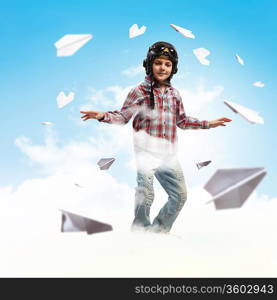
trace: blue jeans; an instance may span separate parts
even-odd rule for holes
[[[155,232],[169,232],[172,226],[183,206],[187,198],[187,193],[186,186],[182,170],[178,162],[176,165],[169,167],[159,167],[153,170],[144,171],[139,169],[137,172],[137,186],[135,196],[135,217],[132,224],[132,229],[134,230],[143,228]],[[153,183],[154,175],[168,195],[168,200],[154,219],[152,225],[150,219],[150,209],[154,199],[154,192]]]

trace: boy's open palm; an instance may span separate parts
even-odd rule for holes
[[[82,118],[84,122],[85,121],[89,119],[96,119],[98,120],[103,118],[104,117],[104,113],[103,112],[93,111],[80,111],[80,113],[85,114],[80,118]]]
[[[210,128],[213,128],[219,126],[226,126],[225,123],[226,122],[231,122],[232,120],[228,118],[224,117],[217,119],[209,122],[210,126]]]

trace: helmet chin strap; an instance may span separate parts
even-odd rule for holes
[[[150,74],[151,83],[150,81],[150,108],[153,110],[155,106],[154,99],[153,85],[155,84],[155,80],[152,71]]]
[[[154,98],[154,94],[153,87],[156,81],[154,77],[152,70],[149,75],[150,77],[150,108],[153,110],[155,106]],[[169,83],[170,83],[170,81],[173,75],[173,71],[172,70],[171,74],[166,81]]]

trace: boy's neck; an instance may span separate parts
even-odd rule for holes
[[[161,81],[163,82],[159,81],[158,82],[155,78],[156,83],[158,86],[159,87],[165,87],[170,85],[171,84],[167,81]]]
[[[160,88],[163,92],[169,85],[169,83],[167,82],[158,82],[157,80],[157,84],[158,88]]]

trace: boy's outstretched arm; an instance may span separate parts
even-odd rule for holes
[[[215,120],[209,121],[209,127],[212,128],[220,126],[226,126],[225,123],[226,122],[231,122],[232,120],[228,118],[224,117],[220,118],[219,118]]]
[[[93,111],[80,111],[80,113],[85,114],[80,118],[82,118],[84,122],[85,121],[89,119],[94,119],[99,120],[103,118],[104,118],[104,114],[103,112]]]

